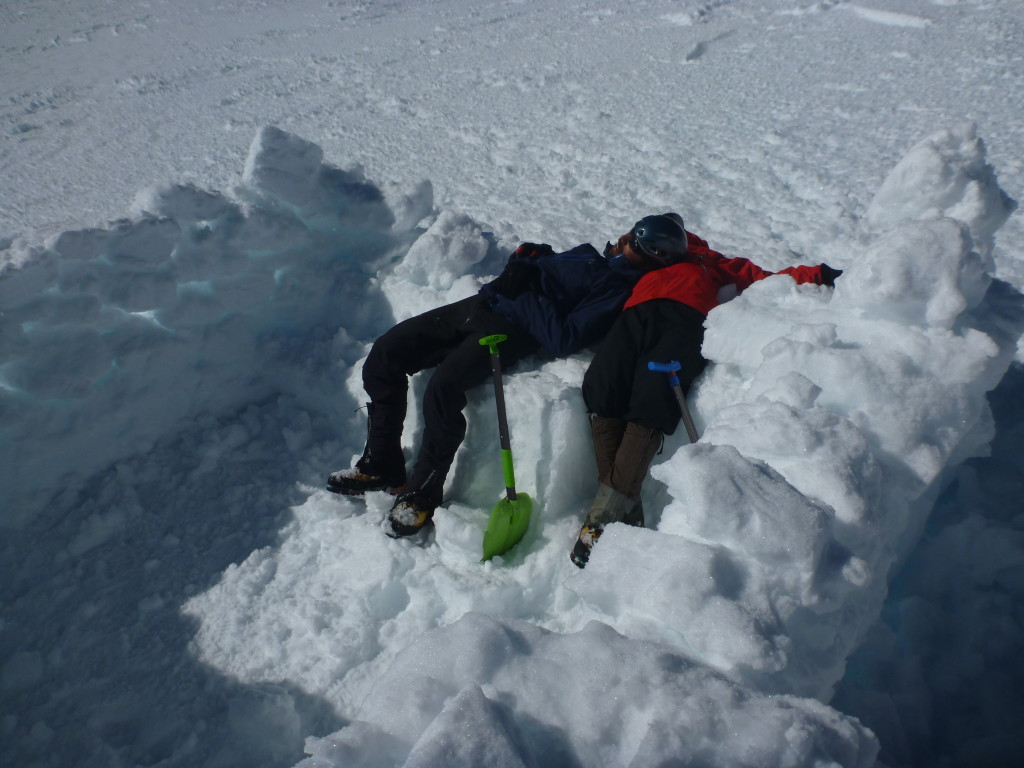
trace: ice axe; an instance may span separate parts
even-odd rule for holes
[[[677,361],[672,361],[665,363],[650,361],[648,365],[649,370],[667,374],[668,384],[672,388],[678,402],[685,427],[691,443],[696,443],[699,437],[680,385],[680,381],[676,373],[683,366]]]
[[[516,492],[512,456],[503,390],[502,375],[497,345],[508,339],[507,335],[495,334],[480,339],[479,344],[489,348],[497,407],[502,464],[506,489],[506,498],[498,502],[490,515],[483,539],[483,552],[482,561],[486,561],[497,555],[504,554],[522,539],[528,527],[532,508],[532,499],[526,494]]]

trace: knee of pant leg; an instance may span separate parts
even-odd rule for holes
[[[436,364],[433,360],[423,358],[423,350],[411,350],[401,337],[391,337],[386,334],[374,342],[362,369],[362,380],[364,389],[372,400],[385,400],[393,397],[404,396],[408,388],[409,376],[426,367]]]
[[[466,392],[462,382],[458,381],[456,377],[447,376],[438,368],[431,377],[423,394],[422,407],[425,426],[453,434],[464,434],[466,427],[465,417],[462,413],[467,404]]]
[[[492,378],[492,369],[487,350],[478,344],[475,339],[466,339],[447,354],[439,361],[431,374],[427,387],[429,392],[437,393],[446,398],[457,397],[465,399],[464,393],[470,389],[485,383]]]
[[[386,335],[377,339],[373,344],[362,368],[362,378],[364,386],[368,384],[372,385],[376,382],[384,382],[395,378],[400,374],[404,376],[404,372],[398,370],[395,364],[395,355]]]
[[[431,373],[425,391],[427,395],[438,394],[444,396],[449,396],[456,393],[460,394],[464,393],[467,388],[465,382],[460,379],[460,377],[443,365],[434,369]]]
[[[590,418],[591,433],[594,444],[613,453],[618,449],[624,435],[627,423],[622,417],[606,417],[591,413]]]

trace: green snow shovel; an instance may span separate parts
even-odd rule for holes
[[[500,445],[506,493],[506,498],[500,501],[491,512],[483,540],[483,552],[482,561],[486,561],[509,550],[522,539],[528,527],[532,508],[532,499],[526,494],[516,492],[512,457],[503,391],[501,368],[497,345],[509,338],[501,333],[479,339],[480,345],[489,347],[498,415]]]

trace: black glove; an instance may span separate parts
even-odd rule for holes
[[[537,244],[528,242],[524,242],[510,255],[509,261],[521,259],[532,259],[544,256],[550,256],[554,254],[553,248],[547,244]]]
[[[822,284],[829,287],[834,287],[836,279],[843,274],[843,270],[833,268],[826,264],[822,263],[820,269]]]
[[[535,281],[539,277],[537,268],[528,258],[511,259],[500,275],[490,284],[494,291],[507,298],[513,299],[523,293],[533,290]]]

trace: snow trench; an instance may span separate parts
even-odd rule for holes
[[[986,395],[1005,376],[1024,326],[1019,294],[990,277],[993,237],[1013,208],[986,162],[983,145],[970,126],[937,132],[910,151],[882,185],[858,232],[830,250],[846,255],[835,290],[770,277],[709,314],[704,354],[712,362],[690,396],[702,441],[669,437],[643,493],[649,528],[610,526],[583,572],[566,557],[596,481],[579,384],[590,356],[526,361],[505,378],[517,478],[537,503],[525,541],[504,558],[478,563],[483,526],[502,489],[491,391],[473,393],[469,427],[432,534],[418,542],[388,540],[377,529],[390,501],[380,493],[360,503],[319,491],[324,476],[360,452],[365,425],[358,371],[374,337],[398,320],[475,292],[513,247],[464,214],[436,209],[429,182],[404,190],[326,163],[318,146],[269,126],[258,132],[239,185],[228,194],[174,185],[143,192],[130,219],[0,252],[0,487],[3,495],[5,624],[28,623],[44,589],[54,595],[46,622],[19,636],[2,632],[4,697],[23,714],[14,729],[60,720],[59,689],[69,675],[102,694],[118,690],[118,705],[97,705],[91,728],[69,735],[71,747],[99,756],[121,753],[113,734],[134,702],[111,669],[91,678],[72,669],[92,645],[79,635],[98,610],[131,659],[152,649],[148,617],[173,615],[195,626],[191,652],[218,675],[272,692],[235,712],[225,743],[273,741],[279,765],[305,741],[306,766],[648,766],[674,762],[712,766],[871,766],[879,745],[867,727],[827,705],[849,658],[878,618],[891,572],[913,549],[945,480],[964,460],[984,454],[994,432]],[[128,591],[123,604],[86,599],[81,590],[104,585]],[[203,716],[185,691],[178,716],[187,721]],[[115,560],[111,543],[135,536],[126,561]],[[419,427],[412,407],[404,441],[411,452]],[[134,749],[160,755],[158,734]],[[166,516],[187,519],[188,543]],[[128,666],[144,676],[145,658]]]

